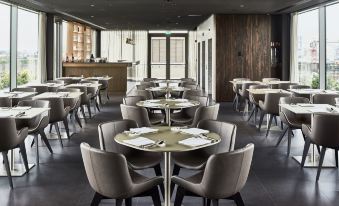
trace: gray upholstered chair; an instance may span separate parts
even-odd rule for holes
[[[157,80],[157,78],[144,78],[143,81],[145,82],[149,82]]]
[[[183,87],[188,88],[192,90],[197,90],[198,89],[198,85],[194,82],[184,82],[180,85]]]
[[[233,109],[237,111],[238,110],[239,98],[240,98],[239,89],[243,88],[242,87],[242,84],[233,84],[233,87],[232,88],[235,95],[234,99],[233,100]],[[250,79],[248,78],[234,78],[233,80],[234,82],[241,81],[250,81]]]
[[[151,99],[153,99],[153,96],[151,91],[143,90],[137,90],[137,95],[139,96],[143,96],[146,100]]]
[[[101,105],[102,103],[102,96],[105,92],[106,95],[105,95],[108,101],[110,99],[108,90],[109,86],[109,80],[103,79],[99,79],[99,82],[101,85],[99,92],[99,101]]]
[[[286,90],[290,89],[290,86],[294,85],[298,85],[298,83],[283,82],[282,82],[278,84],[278,89]]]
[[[213,105],[207,106],[202,106],[197,109],[195,113],[194,117],[190,126],[191,127],[196,127],[201,120],[216,120],[218,115],[220,104],[218,103]]]
[[[115,142],[113,138],[118,134],[127,131],[131,128],[137,128],[138,126],[136,122],[132,120],[120,120],[118,121],[114,121],[102,123],[98,125],[99,141],[100,145],[100,149],[110,152],[120,153],[124,155],[126,158],[130,167],[135,170],[141,170],[151,168],[153,168],[157,176],[162,176],[161,168],[160,164],[162,159],[162,153],[145,152],[140,150],[133,149],[129,147],[124,146]],[[160,187],[163,193],[164,191],[163,183]]]
[[[145,90],[147,87],[148,89],[147,85],[136,85],[136,89],[139,90]]]
[[[127,96],[123,98],[123,103],[126,105],[132,106],[136,106],[136,102],[137,103],[140,101],[144,101],[145,99],[145,97],[143,96]]]
[[[129,169],[127,161],[124,155],[92,148],[86,143],[81,143],[80,147],[87,177],[91,186],[95,192],[91,205],[95,206],[99,205],[102,199],[116,199],[116,206],[121,206],[124,199],[127,206],[132,206],[132,197],[143,196],[151,196],[153,200],[153,204],[156,206],[161,206],[161,203],[158,189],[158,185],[163,184],[163,177],[158,177],[148,178],[137,173],[130,169]]]
[[[185,152],[172,153],[172,159],[174,163],[173,176],[179,174],[181,168],[184,168],[194,170],[200,170],[204,169],[206,163],[209,157],[214,154],[233,151],[236,138],[236,134],[237,126],[231,123],[223,122],[212,120],[203,120],[198,123],[198,128],[205,129],[218,134],[221,138],[221,142],[216,145],[193,151]],[[174,188],[173,184],[171,186],[171,192]]]
[[[84,118],[85,118],[85,122],[86,120],[87,122],[84,108],[85,105],[87,107],[89,115],[89,118],[92,118],[90,106],[91,106],[90,103],[91,93],[88,93],[88,91],[87,87],[81,86],[74,86],[70,87],[67,88],[74,88],[81,89],[79,90],[83,93],[82,94],[80,98],[81,99],[80,102],[80,109],[82,113]]]
[[[68,98],[64,99],[64,106],[66,107],[70,107],[70,112],[69,110],[70,116],[71,119],[74,116],[75,119],[81,128],[82,128],[82,125],[80,119],[78,115],[78,111],[80,107],[81,103],[81,98],[77,98],[75,99],[71,98]],[[56,91],[61,92],[81,92],[81,90],[77,88],[71,88],[65,87],[67,88],[60,88]]]
[[[196,89],[194,90],[187,90],[183,92],[182,98],[184,99],[188,99],[189,96],[204,96],[202,90]]]
[[[35,88],[27,87],[20,87],[18,88],[13,88],[12,91],[29,92],[36,92],[36,89]]]
[[[249,96],[249,92],[246,90],[250,88],[250,86],[258,85],[258,83],[251,82],[249,83],[244,83],[242,84],[242,88],[238,90],[240,91],[238,92],[241,98],[241,99],[245,100],[245,107],[244,112],[246,112],[245,110],[247,106],[247,110],[250,106]]]
[[[8,97],[0,97],[0,107],[11,107],[12,105],[12,99]]]
[[[68,123],[68,121],[67,117],[69,113],[70,109],[70,106],[64,107],[64,102],[62,98],[45,98],[40,100],[45,100],[49,101],[50,105],[50,110],[49,117],[50,115],[49,122],[50,124],[55,126],[55,129],[57,133],[61,146],[63,147],[63,143],[62,141],[59,127],[58,122],[63,122],[66,132],[68,139],[70,138]]]
[[[11,188],[13,188],[13,184],[12,179],[10,167],[7,154],[9,153],[7,152],[16,148],[20,148],[20,153],[22,157],[26,171],[27,173],[29,170],[28,166],[27,155],[25,145],[25,140],[27,136],[28,132],[28,128],[27,127],[20,129],[22,130],[17,131],[15,119],[13,118],[0,118],[0,129],[1,133],[0,144],[0,152],[2,153],[9,182]]]
[[[35,88],[37,93],[40,94],[47,92],[49,92],[48,86],[40,85],[36,85],[34,86],[29,86],[27,87],[34,88]]]
[[[64,80],[47,80],[46,83],[51,83],[60,84],[64,84]]]
[[[260,120],[259,125],[259,131],[260,131],[263,121],[265,114],[269,114],[270,116],[268,124],[267,132],[266,133],[266,137],[268,136],[273,118],[276,120],[276,116],[279,116],[279,102],[281,97],[288,97],[292,94],[288,93],[281,92],[277,93],[266,93],[265,96],[265,100],[263,101],[259,101],[259,106],[261,110]]]
[[[292,130],[301,129],[302,129],[302,124],[308,124],[310,123],[310,119],[309,115],[300,115],[295,114],[288,110],[283,108],[280,108],[280,112],[279,113],[280,119],[285,126],[286,124],[286,127],[280,137],[278,141],[276,146],[278,146],[287,132],[288,134],[288,141],[287,154],[289,157],[291,144]],[[301,97],[284,97],[280,98],[280,104],[292,104],[305,103],[309,103],[309,99]]]
[[[98,98],[100,90],[100,88],[98,87],[87,87],[87,93],[90,94],[90,105],[91,103],[95,112],[95,106],[100,113],[100,108],[98,102]],[[88,79],[84,80],[81,80],[81,84],[82,83],[99,84],[99,81],[96,79]]]
[[[53,151],[46,136],[44,129],[48,126],[49,122],[49,113],[40,115],[32,119],[26,120],[22,119],[18,119],[16,120],[17,128],[20,129],[26,127],[28,127],[28,134],[34,136],[34,142],[36,145],[36,163],[39,164],[39,141],[38,136],[40,135],[42,141],[43,141],[52,155]],[[49,108],[50,106],[49,101],[39,100],[23,100],[18,103],[18,106],[29,106],[33,108]]]
[[[260,111],[259,102],[260,100],[264,102],[265,94],[256,94],[250,93],[249,96],[249,100],[252,105],[252,109],[248,118],[247,121],[251,121],[250,120],[254,115],[254,124],[256,125],[257,116],[259,109]],[[267,85],[252,85],[248,88],[251,89],[268,89],[271,88]]]
[[[65,86],[66,85],[79,83],[81,80],[79,79],[74,79],[67,77],[63,78],[60,78],[58,79],[64,81]]]
[[[234,151],[216,154],[209,157],[204,170],[188,178],[183,178],[176,176],[172,176],[172,182],[178,186],[177,192],[174,204],[174,206],[181,206],[184,196],[199,196],[204,198],[204,204],[206,198],[209,205],[212,200],[213,206],[219,206],[219,199],[233,199],[237,206],[243,206],[244,204],[240,192],[245,185],[247,180],[251,165],[254,148],[254,144],[250,144],[245,147]]]
[[[305,85],[293,84],[295,85],[290,85],[289,89],[310,89],[311,87],[312,86]]]
[[[273,81],[280,81],[280,79],[278,78],[264,78],[263,77],[262,82],[267,83]]]
[[[335,98],[339,98],[339,94],[320,93],[318,94],[313,94],[311,98],[311,102],[314,104],[329,104],[335,106],[336,102],[335,104]]]
[[[122,117],[123,119],[127,119],[136,121],[139,127],[148,127],[152,126],[152,123],[151,123],[149,118],[147,109],[146,109],[142,107],[125,105],[124,104],[120,104],[121,111]]]
[[[311,143],[321,147],[319,162],[316,179],[318,182],[325,154],[327,148],[334,149],[335,151],[335,156],[336,166],[338,169],[338,164],[339,134],[339,113],[313,113],[311,121],[311,125],[302,124],[302,133],[306,136],[303,154],[301,165],[303,168],[309,149]]]
[[[181,112],[172,113],[171,116],[171,122],[173,122],[175,124],[183,125],[192,123],[196,111],[199,107],[200,106],[207,106],[208,102],[208,97],[206,96],[186,96],[187,99],[192,100],[198,101],[200,103],[198,106],[194,107],[185,108],[180,111]]]

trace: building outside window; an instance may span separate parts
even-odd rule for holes
[[[1,27],[0,38],[0,91],[7,91],[9,90],[10,82],[10,6],[3,4],[0,3],[0,23]]]
[[[39,17],[38,13],[19,8],[18,11],[18,21],[17,58],[17,84],[18,86],[30,83],[36,82],[40,82],[40,73],[38,65],[38,60],[39,54],[38,56],[39,49],[38,51],[39,39]]]

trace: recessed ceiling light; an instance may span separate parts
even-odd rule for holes
[[[93,14],[92,16],[89,17],[94,18]]]
[[[180,14],[178,17],[177,15],[177,18],[181,18]]]
[[[241,8],[245,7],[242,3],[240,6]]]
[[[93,7],[96,5],[92,4],[89,6]]]
[[[177,22],[174,24],[178,25],[180,23]]]
[[[203,15],[198,14],[190,14],[187,16],[192,17],[199,17]]]

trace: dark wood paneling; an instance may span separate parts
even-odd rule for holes
[[[231,101],[233,97],[232,86],[229,82],[231,79],[239,77],[247,77],[253,80],[260,80],[264,77],[271,77],[270,49],[271,35],[271,17],[267,15],[216,15],[216,101]]]

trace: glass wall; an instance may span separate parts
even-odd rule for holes
[[[10,83],[10,6],[3,4],[0,3],[0,23],[1,27],[0,38],[0,91],[4,90],[8,91]]]
[[[319,88],[319,10],[313,10],[298,14],[297,20],[297,55],[298,68],[295,71],[295,81],[299,82],[299,83],[312,86],[312,88]]]
[[[40,78],[39,77],[40,71],[38,71],[38,43],[39,33],[38,14],[24,9],[18,9],[18,28],[17,51],[17,86],[33,82],[38,82]]]
[[[339,90],[339,26],[338,22],[339,18],[339,4],[333,4],[335,5],[330,5],[326,7],[326,85],[327,89],[330,89]]]

